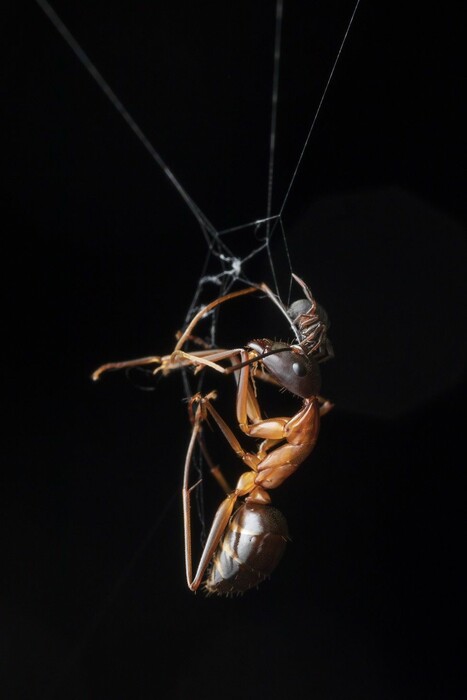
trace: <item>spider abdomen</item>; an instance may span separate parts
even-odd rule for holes
[[[287,521],[279,510],[269,505],[246,502],[239,507],[234,514],[214,555],[205,586],[207,592],[221,595],[241,593],[259,584],[273,572],[284,553],[288,537]]]

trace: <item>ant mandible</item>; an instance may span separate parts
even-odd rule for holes
[[[140,366],[155,365],[154,374],[193,365],[197,372],[206,367],[225,374],[234,374],[237,381],[236,416],[239,428],[249,437],[261,440],[255,452],[244,450],[233,431],[212,405],[217,393],[197,394],[189,400],[193,427],[185,460],[182,495],[184,519],[185,565],[188,587],[195,592],[203,582],[207,593],[226,594],[241,593],[259,584],[273,572],[283,555],[288,537],[287,523],[281,512],[272,506],[269,491],[278,487],[296,470],[311,453],[317,441],[321,417],[332,409],[332,404],[319,395],[321,382],[319,364],[333,356],[332,346],[327,336],[329,324],[326,312],[316,301],[307,285],[298,276],[292,275],[306,295],[286,309],[265,284],[235,291],[218,298],[200,310],[181,334],[171,355],[146,357],[133,360],[102,365],[92,374],[95,381],[106,371]],[[292,344],[264,339],[254,339],[241,348],[227,349],[212,348],[190,353],[182,350],[198,322],[215,307],[236,297],[260,291],[265,292],[287,317],[298,341]],[[202,425],[209,416],[214,420],[232,449],[248,468],[239,478],[235,488],[231,491],[218,467],[211,466],[211,471],[226,494],[215,515],[194,576],[193,571],[191,521],[191,493],[198,484],[188,485],[194,448],[198,440],[206,454],[201,437]],[[271,382],[302,399],[301,409],[291,417],[263,418],[254,387],[255,377]],[[226,367],[219,363],[229,360],[231,364]]]

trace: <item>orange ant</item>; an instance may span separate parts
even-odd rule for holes
[[[332,404],[319,395],[321,382],[319,363],[333,356],[332,346],[327,336],[329,324],[326,312],[317,303],[306,284],[298,276],[292,275],[306,295],[286,309],[265,284],[246,288],[221,296],[200,310],[181,334],[172,354],[102,365],[91,376],[96,381],[105,371],[156,364],[155,372],[167,373],[180,367],[194,366],[197,372],[206,367],[225,374],[234,374],[237,382],[236,416],[239,427],[247,436],[261,440],[255,452],[244,450],[233,431],[213,406],[216,392],[194,395],[190,401],[193,427],[185,461],[182,495],[183,499],[186,577],[189,588],[195,592],[203,582],[207,592],[221,594],[241,593],[259,584],[273,572],[283,555],[288,537],[287,523],[280,511],[271,506],[270,490],[279,487],[304,461],[314,449],[318,436],[321,417],[332,409]],[[251,340],[245,347],[230,349],[211,348],[189,353],[182,349],[198,322],[214,308],[233,298],[259,291],[265,292],[288,318],[298,342],[291,344],[264,339]],[[226,494],[215,515],[194,576],[193,571],[191,521],[191,493],[198,484],[188,485],[194,448],[197,440],[206,454],[201,438],[202,425],[209,416],[214,420],[232,449],[248,468],[239,478],[235,488],[231,490],[219,469],[211,465],[211,471]],[[254,381],[256,377],[269,381],[302,399],[301,409],[291,417],[263,418],[255,392]],[[228,367],[219,363],[228,360]]]

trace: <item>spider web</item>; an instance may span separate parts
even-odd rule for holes
[[[267,182],[266,214],[254,220],[224,229],[218,230],[186,190],[160,153],[149,140],[89,57],[47,0],[35,0],[82,64],[136,136],[184,202],[199,225],[206,247],[205,260],[196,287],[186,312],[184,325],[186,326],[200,308],[217,296],[222,296],[237,286],[248,286],[266,281],[280,300],[290,301],[293,267],[283,221],[283,214],[336,68],[357,10],[360,0],[356,1],[308,131],[290,180],[277,209],[273,210],[273,200],[279,88],[281,57],[281,41],[284,0],[276,0],[274,48],[271,64],[271,100],[269,147],[269,160],[265,178]],[[261,256],[267,260],[267,272],[263,275],[266,279],[257,280],[250,276],[253,262]],[[209,343],[213,348],[216,344],[218,307],[210,313]],[[286,262],[287,271],[282,274],[282,289],[287,285],[287,292],[282,290],[275,261],[279,257]],[[281,253],[272,253],[272,239],[280,240]]]
[[[274,209],[275,177],[279,87],[282,52],[281,42],[283,22],[284,0],[276,0],[274,14],[274,37],[270,76],[270,119],[268,161],[264,176],[267,194],[264,214],[255,219],[219,230],[194,200],[143,131],[51,5],[45,0],[35,0],[81,63],[160,169],[170,184],[179,195],[199,226],[206,248],[204,263],[186,313],[182,330],[186,327],[199,310],[214,299],[227,294],[233,289],[267,283],[282,310],[289,304],[293,280],[293,265],[284,225],[283,215],[314,129],[359,5],[360,0],[356,0],[310,124],[289,181],[282,193],[279,206]],[[202,341],[207,347],[217,347],[218,316],[221,309],[218,305],[202,319],[203,336]],[[202,389],[204,373],[199,373],[195,378],[190,370],[182,369],[181,374],[186,401]],[[192,468],[202,479],[206,457],[198,451],[194,454]],[[197,489],[199,517],[204,531],[204,512],[201,489]],[[255,263],[261,258],[263,262],[261,280],[255,277]],[[151,369],[137,368],[143,374],[152,376]],[[144,383],[140,388],[154,389]]]
[[[281,303],[284,298],[285,305],[290,300],[293,266],[284,225],[283,215],[336,68],[360,2],[356,1],[310,125],[300,153],[287,186],[281,197],[279,206],[274,208],[275,163],[281,56],[281,42],[284,0],[276,0],[274,50],[271,65],[271,79],[269,157],[265,175],[267,195],[265,213],[257,218],[225,229],[217,229],[185,189],[175,174],[149,140],[89,57],[47,0],[35,0],[39,6],[140,142],[179,195],[198,224],[206,247],[204,263],[185,316],[185,327],[205,303],[238,287],[255,285],[259,282],[266,282]],[[101,608],[91,620],[55,684],[56,689],[111,606],[145,548],[153,536],[174,499],[172,499],[138,548]],[[213,347],[217,345],[217,321],[219,306],[210,313],[207,343]],[[250,271],[254,269],[253,264],[260,256],[267,261],[266,279],[256,280]],[[188,372],[182,371],[184,390],[187,400],[201,385],[202,373],[195,390]],[[286,272],[279,278],[276,249],[273,253],[272,242],[279,244],[281,260],[286,260]],[[199,514],[202,527],[204,522],[202,496],[202,489],[197,489]],[[195,457],[193,468],[202,474],[202,457]]]

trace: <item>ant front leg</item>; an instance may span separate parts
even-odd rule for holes
[[[251,367],[246,363],[251,359],[247,350],[241,350],[241,360],[244,365],[239,371],[237,392],[236,411],[238,423],[241,430],[250,437],[261,438],[265,440],[271,441],[271,445],[280,440],[284,439],[284,429],[290,418],[284,417],[279,417],[271,419],[263,419],[258,402],[254,393],[251,377]]]
[[[189,353],[179,350],[167,355],[159,356],[150,356],[124,361],[108,363],[102,365],[93,372],[91,376],[93,381],[99,380],[102,374],[106,372],[154,365],[153,374],[161,373],[166,375],[175,370],[179,370],[191,366],[195,366],[198,370],[206,366],[224,374],[225,370],[218,362],[223,359],[227,359],[238,353],[238,350],[217,349],[212,349],[196,351]]]
[[[316,395],[303,399],[302,407],[294,416],[262,419],[257,401],[255,410],[251,397],[253,392],[248,364],[240,369],[237,394],[237,417],[241,430],[251,437],[263,439],[257,453],[257,474],[255,484],[266,489],[274,489],[281,485],[300,465],[312,451],[317,441],[320,424],[320,403]],[[323,414],[333,407],[327,402],[322,405]]]
[[[331,411],[334,407],[334,404],[330,401],[320,396],[317,397],[320,405],[319,412],[321,417],[325,415]]]
[[[92,373],[91,377],[93,381],[97,381],[104,372],[113,371],[124,369],[152,365],[157,365],[155,372],[163,370],[164,358],[159,356],[150,356],[132,360],[103,364]]]

